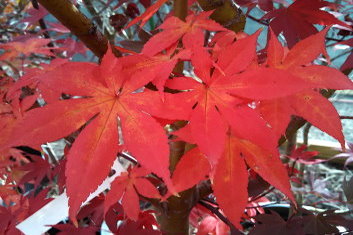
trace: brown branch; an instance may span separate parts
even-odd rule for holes
[[[308,145],[309,137],[309,133],[310,129],[312,126],[312,124],[308,123],[306,123],[303,131],[303,144],[307,146]]]
[[[234,4],[232,0],[197,0],[199,4],[204,11],[207,11],[214,10],[214,11],[210,18],[232,31],[237,32],[243,31],[245,26],[246,18],[245,16],[240,9],[239,10],[235,4]]]
[[[70,0],[38,0],[39,3],[44,7],[65,26],[87,46],[94,54],[100,58],[104,55],[107,50],[108,46],[108,40],[103,36],[86,16],[82,14]]]
[[[171,142],[170,147],[170,169],[171,173],[174,171],[177,164],[184,153],[186,144],[184,141],[179,141],[175,142]],[[175,0],[174,3],[174,15],[180,19],[185,20],[188,10],[187,0]],[[183,62],[179,62],[174,69],[173,72],[177,74],[182,74],[183,72],[184,66]],[[185,126],[187,122],[183,121],[177,121],[174,123],[172,128],[176,130],[181,128]],[[182,42],[179,42],[179,46],[181,46]]]
[[[203,181],[196,186],[198,193],[198,195],[199,199],[203,199],[212,193],[213,193],[213,190],[212,189],[210,180],[205,180],[207,181]]]
[[[186,0],[175,0],[174,3],[174,15],[180,19],[183,20],[185,20],[186,17],[188,12],[187,9],[188,5],[188,1]]]

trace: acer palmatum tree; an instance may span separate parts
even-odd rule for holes
[[[145,23],[155,24],[150,18],[166,1],[139,1],[147,10],[137,17],[139,10],[136,3],[107,1],[105,9],[125,9],[124,13],[110,17],[112,25],[118,32],[107,31],[104,35],[69,0],[47,1],[33,1],[32,18],[23,21],[34,25],[38,22],[47,39],[27,37],[0,45],[4,51],[1,56],[2,62],[23,77],[11,77],[3,69],[1,93],[2,101],[1,107],[2,133],[0,140],[2,161],[8,172],[4,172],[1,196],[8,207],[3,207],[3,232],[18,232],[15,226],[42,206],[49,189],[67,193],[69,200],[69,224],[53,226],[69,233],[80,232],[95,233],[104,219],[110,230],[117,234],[190,234],[190,222],[199,234],[236,234],[245,229],[244,221],[255,222],[256,208],[262,212],[257,203],[274,187],[282,192],[291,203],[294,213],[299,209],[291,190],[290,179],[295,171],[282,163],[278,148],[285,137],[291,137],[305,120],[337,139],[344,149],[345,144],[340,118],[334,107],[322,93],[327,90],[353,89],[353,84],[346,75],[324,62],[319,64],[317,58],[329,61],[325,42],[329,30],[336,30],[331,26],[336,23],[348,36],[351,27],[321,8],[339,6],[324,1],[314,0],[298,0],[289,6],[280,1],[234,1],[246,9],[257,7],[267,13],[262,19],[255,19],[250,14],[248,19],[256,20],[268,29],[266,48],[259,50],[258,45],[260,30],[250,35],[244,33],[245,16],[233,1],[217,2],[175,0],[172,13],[166,16],[151,36],[141,28]],[[54,141],[66,137],[71,137],[62,159],[49,161],[24,151],[23,145],[39,150],[41,144]],[[119,157],[132,162],[126,172],[115,178],[109,191],[92,200],[89,205],[81,208],[82,204],[110,174],[113,163]],[[99,63],[87,62],[74,62],[68,59],[77,52],[85,52],[80,40],[99,58]],[[303,226],[306,220],[293,222],[281,221],[275,229],[295,228],[295,234],[306,234],[309,226]],[[114,33],[133,34],[139,33],[140,41],[126,41],[114,46]],[[51,62],[30,70],[33,53],[45,55]],[[93,0],[83,2],[101,28],[105,29]],[[55,40],[47,31],[51,29],[60,33],[73,33],[80,41],[67,36]],[[49,11],[63,24],[51,25],[42,19]],[[255,235],[269,228],[259,225],[252,231]],[[313,24],[320,24],[326,27],[319,31]],[[34,189],[28,191],[28,183],[34,183]],[[277,39],[282,32],[285,40]],[[134,19],[125,27],[129,17]],[[124,222],[118,227],[117,221]]]

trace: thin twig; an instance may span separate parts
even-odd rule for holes
[[[253,202],[263,197],[272,192],[275,188],[274,188],[272,185],[269,189],[256,196],[249,201],[252,202]]]
[[[122,153],[118,153],[118,156],[123,158],[129,161],[135,165],[138,165],[138,162],[129,155],[125,153],[121,152]]]
[[[353,116],[340,116],[340,119],[348,119],[353,120]]]
[[[250,209],[263,208],[266,206],[268,206],[278,204],[278,202],[273,202],[269,203],[263,206],[262,205],[254,206],[250,206],[246,207],[246,209]]]
[[[44,38],[49,39],[51,39],[47,26],[43,18],[42,18],[38,20],[39,24],[39,25],[42,30],[43,30],[43,34]],[[39,5],[37,1],[38,0],[33,0],[31,1],[33,8],[36,8],[34,9],[39,10]],[[54,43],[52,41],[48,43],[48,47],[54,47]],[[54,50],[52,49],[49,50],[53,53],[54,53]]]
[[[308,138],[310,129],[312,125],[310,123],[306,123],[303,131],[303,141],[304,145],[306,145],[307,147],[308,143]]]
[[[344,39],[338,39],[330,37],[326,37],[326,40],[330,40],[338,42],[344,41],[346,39],[342,38]]]
[[[214,214],[221,220],[230,227],[231,233],[232,234],[236,234],[238,231],[232,223],[219,211],[219,207],[215,207],[209,204],[208,203],[201,200],[199,203],[201,205],[212,212]]]
[[[340,58],[340,57],[344,56],[353,52],[353,49],[351,49],[347,51],[332,58],[331,57],[331,62],[335,60]]]
[[[261,24],[267,26],[269,26],[269,22],[268,21],[264,21],[260,19],[258,19],[254,17],[249,14],[246,15],[247,17],[248,18]]]

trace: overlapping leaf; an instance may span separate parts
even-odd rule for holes
[[[165,2],[167,2],[167,0],[158,0],[157,2],[152,5],[148,8],[146,10],[143,14],[137,17],[130,22],[125,28],[128,28],[137,23],[141,21],[140,26],[141,27],[143,27],[146,22],[152,17]]]
[[[174,52],[174,48],[170,50],[168,50],[166,54],[158,54],[154,56],[147,56],[143,54],[122,58],[124,67],[126,67],[127,73],[132,72],[133,76],[140,77],[145,77],[151,80],[156,86],[159,91],[163,93],[165,82],[169,77],[178,61],[181,59],[185,60],[190,58],[190,50],[182,50],[179,54],[172,55]]]
[[[214,193],[221,208],[234,225],[238,225],[246,207],[248,198],[247,185],[248,187],[248,174],[245,163],[265,180],[276,187],[289,197],[294,202],[294,198],[290,188],[289,178],[286,170],[279,157],[279,153],[276,151],[270,152],[246,140],[240,139],[229,133],[227,136],[225,150],[218,164],[214,175],[213,184]]]
[[[105,211],[108,211],[109,208],[121,199],[122,201],[122,205],[127,216],[131,219],[137,221],[140,210],[139,201],[139,197],[138,193],[145,197],[152,198],[160,198],[159,192],[155,186],[148,180],[144,178],[149,172],[142,168],[133,168],[131,171],[122,173],[122,175],[118,176],[114,181],[109,192],[106,197],[105,204]]]
[[[174,169],[172,180],[174,187],[177,192],[180,192],[192,187],[197,184],[202,180],[206,179],[206,177],[209,173],[211,169],[208,161],[204,155],[200,152],[198,148],[194,148],[183,155],[181,159],[178,163],[175,170]]]
[[[268,55],[267,64],[272,67],[280,69],[293,75],[293,79],[297,79],[303,80],[308,84],[312,84],[312,88],[335,89],[353,89],[353,83],[344,74],[337,70],[326,66],[314,65],[309,64],[321,54],[326,54],[324,41],[328,28],[297,43],[284,57],[284,50],[282,46],[278,41],[275,35],[272,32],[268,47]],[[279,99],[267,101],[261,101],[259,108],[263,116],[271,125],[278,135],[283,135],[291,115],[296,115],[302,117],[317,127],[335,138],[344,146],[344,138],[342,132],[342,125],[336,110],[329,101],[318,92],[312,89],[309,89],[300,93]]]
[[[228,136],[226,143],[225,150],[217,166],[214,177],[213,182],[213,190],[221,209],[222,209],[229,219],[235,226],[239,225],[241,217],[243,214],[248,201],[248,194],[247,190],[248,182],[248,174],[246,166],[244,161],[240,155],[240,150],[232,137]]]
[[[100,66],[88,63],[68,63],[61,66],[48,73],[46,78],[39,82],[48,88],[78,97],[66,100],[60,100],[47,105],[41,108],[33,109],[26,113],[23,121],[18,125],[18,129],[13,133],[10,145],[30,145],[53,141],[68,135],[82,127],[84,128],[69,151],[66,168],[67,186],[67,193],[69,197],[70,216],[75,222],[75,216],[81,205],[87,198],[107,176],[119,150],[126,149],[138,159],[141,164],[164,179],[166,183],[170,185],[170,179],[168,167],[169,163],[169,150],[165,133],[159,124],[141,107],[150,101],[141,96],[145,92],[134,92],[145,84],[147,79],[127,78],[121,68],[120,60],[116,59],[112,53],[108,53]],[[118,132],[118,125],[122,131],[122,136]],[[151,97],[154,95],[160,97],[155,93],[149,93]]]
[[[303,90],[309,86],[306,83],[296,80],[294,76],[282,70],[269,68],[257,68],[244,71],[254,58],[255,56],[257,33],[247,39],[247,43],[243,40],[239,40],[225,50],[216,65],[215,71],[211,74],[214,63],[206,52],[202,48],[194,49],[192,60],[194,66],[197,66],[194,71],[202,83],[190,78],[176,78],[167,82],[167,86],[171,88],[185,91],[166,98],[166,105],[174,108],[175,118],[180,119],[189,120],[189,124],[192,137],[195,142],[203,153],[205,153],[214,165],[223,152],[226,133],[229,125],[237,136],[249,140],[266,149],[270,150],[276,147],[276,139],[272,131],[256,111],[247,105],[251,100],[271,99],[275,97],[280,97],[296,93]],[[229,52],[231,50],[238,55],[234,58]],[[284,80],[278,79],[279,76]]]
[[[50,39],[38,38],[31,38],[33,39],[28,39],[24,41],[16,41],[7,43],[0,46],[1,49],[5,50],[5,54],[4,52],[0,57],[0,60],[10,60],[17,57],[30,55],[32,53],[37,53],[47,55],[53,55],[51,51],[50,50],[54,48],[49,48],[49,47],[46,45],[52,41]]]
[[[270,12],[263,17],[265,19],[272,19],[270,26],[273,31],[278,35],[282,32],[287,42],[289,48],[293,47],[298,41],[304,39],[309,36],[318,32],[318,31],[313,24],[329,25],[338,24],[350,28],[350,26],[339,20],[334,16],[326,11],[322,10],[322,8],[327,7],[334,4],[321,0],[297,0],[287,8],[281,8]]]
[[[190,15],[186,18],[186,22],[183,21],[176,17],[172,16],[165,20],[163,24],[158,27],[164,30],[157,34],[148,41],[144,46],[142,53],[147,55],[152,56],[161,51],[169,47],[175,43],[181,38],[183,42],[184,47],[188,48],[192,48],[194,46],[202,47],[204,42],[204,37],[203,30],[216,31],[223,31],[227,30],[217,23],[211,20],[207,19],[212,13],[212,11],[208,12],[203,12],[198,15]]]

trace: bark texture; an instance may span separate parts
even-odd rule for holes
[[[108,46],[108,41],[86,16],[82,14],[70,0],[38,0],[39,3],[45,8],[65,26],[87,46],[94,54],[100,58],[104,55],[107,50]]]

